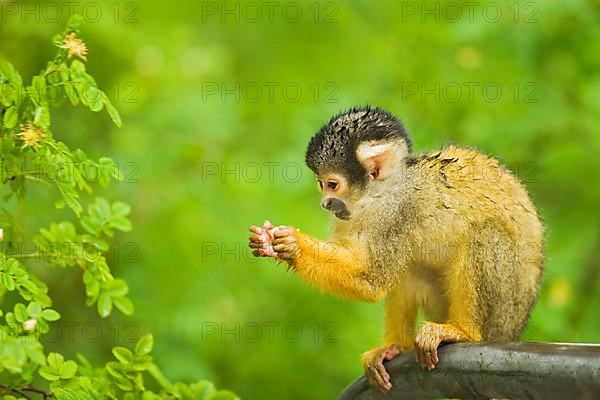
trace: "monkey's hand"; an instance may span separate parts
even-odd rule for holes
[[[263,227],[252,226],[250,227],[249,246],[252,250],[252,254],[257,257],[276,257],[277,255],[273,248],[272,241],[274,238],[273,233],[276,228],[272,224],[269,220],[264,222]]]
[[[391,344],[393,345],[382,346],[366,352],[361,356],[362,360],[366,377],[367,377],[369,384],[384,393],[389,391],[392,386],[389,374],[382,363],[392,359],[401,353],[400,345],[396,344]]]
[[[291,261],[297,258],[300,254],[300,250],[297,239],[297,230],[292,227],[283,225],[275,227],[269,220],[264,222],[263,227],[250,226],[249,246],[252,250],[252,254],[258,257],[271,257],[287,261]]]
[[[277,258],[290,262],[296,259],[300,256],[300,248],[298,242],[297,228],[282,225],[275,228],[273,232],[274,239],[272,241],[273,248],[276,253]]]

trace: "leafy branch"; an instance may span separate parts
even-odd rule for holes
[[[77,268],[81,270],[88,306],[95,305],[100,317],[107,317],[115,308],[128,316],[134,312],[134,305],[127,296],[129,288],[124,280],[113,276],[105,255],[109,248],[109,241],[117,231],[126,232],[132,229],[130,205],[119,201],[111,202],[101,197],[90,198],[85,213],[82,201],[92,194],[95,186],[105,187],[123,179],[116,163],[107,156],[93,161],[80,149],[72,150],[51,130],[51,109],[68,103],[74,106],[82,105],[95,113],[105,109],[116,126],[122,126],[119,114],[92,76],[86,72],[87,46],[79,37],[79,19],[73,18],[63,33],[53,39],[58,54],[27,84],[10,63],[0,59],[0,175],[5,203],[13,199],[17,204],[24,200],[29,185],[41,184],[57,193],[54,208],[69,207],[73,212],[77,223],[66,220],[52,223],[30,239],[36,250],[31,252],[11,253],[4,247],[0,257],[0,330],[2,341],[0,348],[0,394],[4,400],[39,396],[43,398],[95,400],[100,399],[183,399],[224,400],[237,398],[232,392],[215,389],[212,383],[205,381],[189,384],[168,382],[150,355],[154,342],[151,334],[142,336],[133,349],[118,346],[111,349],[114,360],[96,368],[81,354],[74,360],[68,360],[60,353],[46,353],[40,340],[49,330],[52,323],[60,319],[62,314],[53,308],[47,285],[30,271],[28,264],[42,262],[50,268]],[[20,227],[10,212],[0,209],[0,239],[9,244],[18,241]],[[38,375],[48,383],[48,388],[36,388],[31,384]],[[10,307],[6,305],[5,296],[12,292],[18,300]],[[158,391],[147,389],[146,379],[150,377]]]

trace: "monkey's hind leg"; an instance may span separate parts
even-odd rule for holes
[[[448,266],[442,280],[442,289],[447,301],[447,314],[443,317],[438,317],[437,322],[427,321],[423,323],[415,339],[415,359],[424,368],[432,370],[439,361],[437,349],[441,343],[464,342],[476,342],[482,340],[482,328],[479,318],[481,306],[478,297],[477,282],[478,263],[469,256],[473,253],[467,248],[460,248],[454,259],[454,264]]]
[[[404,351],[410,350],[412,348],[415,336],[415,323],[417,311],[417,306],[414,297],[406,297],[406,289],[399,284],[388,293],[385,304],[385,326],[384,345],[363,353],[361,357],[366,376],[371,386],[377,388],[384,393],[388,391],[392,388],[390,375],[386,370],[383,363],[392,359]]]

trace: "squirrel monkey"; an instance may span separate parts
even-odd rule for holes
[[[371,385],[386,393],[391,387],[391,380],[382,363],[403,352],[414,349],[416,361],[430,371],[438,362],[437,347],[444,342],[518,340],[538,294],[543,268],[543,227],[527,192],[514,175],[496,160],[472,149],[450,146],[439,151],[415,155],[411,154],[411,142],[402,123],[391,114],[379,108],[362,107],[352,109],[334,117],[310,140],[305,161],[317,177],[322,196],[321,206],[335,216],[331,240],[321,241],[290,226],[274,226],[268,221],[261,227],[251,226],[249,244],[255,256],[273,257],[286,263],[302,279],[329,293],[373,303],[385,298],[385,326],[384,345],[362,354],[365,373]],[[418,308],[424,309],[427,319],[417,332],[415,326]]]

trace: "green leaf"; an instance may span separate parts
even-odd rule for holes
[[[118,347],[113,347],[112,352],[116,359],[124,363],[128,363],[133,361],[133,356],[132,352],[128,349],[127,348],[118,346]]]
[[[61,354],[57,353],[50,353],[47,358],[48,364],[51,368],[59,369],[63,362],[64,362],[64,358]]]
[[[82,103],[87,103],[91,111],[96,112],[101,111],[105,104],[102,97],[104,93],[96,86],[95,82],[87,82],[84,87],[82,95]],[[85,101],[83,100],[83,96],[85,96]]]
[[[105,366],[107,372],[112,376],[116,378],[124,378],[124,373],[122,372],[123,366],[124,365],[118,362],[110,361],[112,362],[108,362]]]
[[[153,337],[152,334],[146,334],[139,339],[135,347],[135,352],[136,356],[140,356],[148,354],[152,351],[154,343]]]
[[[70,379],[74,377],[78,369],[77,364],[73,361],[69,360],[65,361],[63,356],[58,353],[50,353],[47,358],[47,365],[41,367],[39,370],[40,375],[46,379],[50,381],[55,381],[59,379]]]
[[[196,393],[198,393],[198,398],[201,400],[206,400],[212,395],[216,392],[216,390],[213,383],[209,381],[203,380],[202,380],[193,385],[194,391]]]
[[[103,101],[107,111],[114,124],[118,127],[122,127],[122,121],[120,116],[117,110],[112,104],[107,96],[103,92]]]
[[[107,200],[101,197],[97,197],[93,206],[94,211],[97,212],[98,216],[104,221],[108,221],[110,217],[111,211],[110,205],[109,204]]]
[[[95,235],[98,230],[99,230],[100,226],[97,224],[95,224],[93,219],[88,216],[85,216],[81,218],[80,222],[83,228],[88,232]]]
[[[30,302],[28,306],[27,307],[27,312],[30,317],[35,319],[39,318],[39,317],[42,312],[42,308],[38,303],[34,302]]]
[[[50,116],[48,106],[44,104],[44,105],[37,107],[34,113],[34,120],[33,120],[36,125],[43,127],[48,127],[50,124]]]
[[[43,366],[39,369],[39,374],[44,378],[49,381],[55,381],[61,379],[61,370],[64,364],[64,358],[61,354],[55,353],[50,353],[47,358],[47,365]]]
[[[11,82],[16,83],[22,83],[22,79],[20,75],[8,61],[0,59],[0,76]]]
[[[45,379],[49,381],[56,381],[60,379],[60,375],[58,375],[57,371],[54,370],[50,368],[43,366],[45,367],[41,367],[38,371],[40,375],[41,376]]]
[[[44,320],[49,321],[55,321],[59,319],[60,319],[61,315],[56,311],[52,309],[44,309],[41,315]]]
[[[30,87],[28,87],[28,93],[30,94],[30,98],[33,100],[34,104],[38,105],[47,104],[46,79],[42,76],[37,75],[32,78],[32,83]]]
[[[43,351],[42,345],[32,336],[22,338],[22,344],[28,357],[35,363],[39,365],[44,365],[46,362],[46,357]]]
[[[5,273],[6,274],[2,274],[2,282],[8,291],[13,291],[15,288],[16,287],[14,278],[10,275]]]
[[[14,314],[17,322],[21,323],[27,320],[28,319],[28,315],[27,310],[24,304],[20,303],[16,303],[14,307]]]
[[[230,391],[225,390],[221,390],[217,392],[209,396],[208,396],[207,400],[238,400],[239,398],[236,394]]]
[[[126,232],[131,230],[132,228],[132,224],[130,220],[128,218],[124,217],[112,217],[110,221],[111,226],[121,231],[125,231]]]
[[[103,287],[105,292],[109,294],[112,297],[118,297],[123,296],[127,294],[129,289],[127,284],[124,280],[120,279],[115,279],[105,283]]]
[[[8,108],[5,112],[3,120],[3,126],[6,128],[10,129],[14,128],[17,124],[18,120],[18,110],[17,106],[13,106]]]
[[[134,312],[134,306],[130,299],[126,297],[113,297],[112,299],[114,306],[124,314],[129,316],[133,314]]]
[[[112,215],[117,217],[121,217],[129,215],[131,208],[128,204],[123,202],[117,201],[112,204]]]
[[[65,82],[64,84],[64,88],[66,95],[73,106],[77,106],[78,105],[80,101],[78,93],[74,86],[71,82]]]
[[[69,80],[69,76],[68,69],[67,65],[64,62],[59,65],[59,73],[60,77],[63,82]]]
[[[111,314],[112,309],[112,305],[113,305],[111,297],[106,293],[102,293],[98,298],[97,306],[98,312],[101,317],[106,317]]]
[[[85,71],[85,66],[81,61],[77,60],[73,60],[70,66],[71,74],[77,77],[78,77],[82,76]]]
[[[130,381],[126,379],[122,379],[116,378],[115,381],[115,383],[121,390],[126,391],[132,391],[133,389],[133,385]]]
[[[11,105],[15,102],[15,98],[19,95],[16,93],[17,89],[16,84],[10,83],[2,83],[2,81],[0,78],[0,104],[6,107]]]
[[[12,326],[17,325],[17,322],[15,318],[14,313],[10,312],[7,312],[5,316],[6,323]]]
[[[77,371],[78,367],[76,363],[73,361],[69,360],[65,362],[64,363],[60,370],[60,377],[63,379],[70,379],[74,377]]]
[[[64,184],[58,181],[57,186],[63,197],[63,199],[68,206],[74,211],[77,216],[79,216],[82,210],[82,207],[79,201],[79,196],[71,184]]]
[[[132,366],[135,371],[145,371],[153,365],[152,361],[152,357],[149,355],[143,355],[141,356],[137,356]]]

